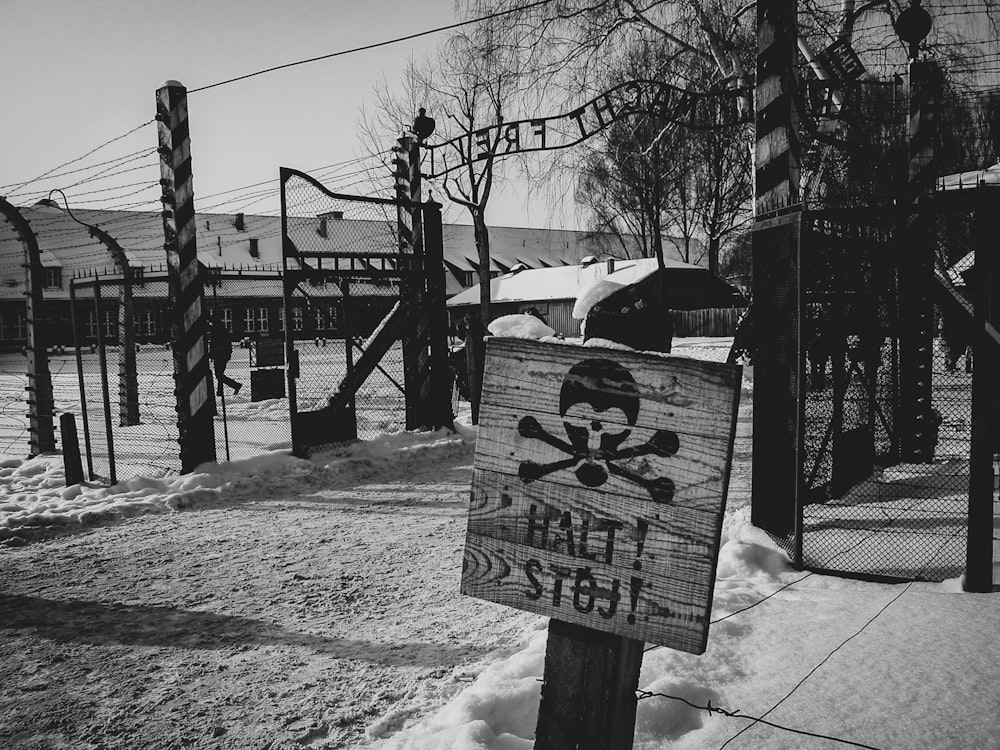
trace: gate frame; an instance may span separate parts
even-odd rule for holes
[[[286,322],[292,320],[292,295],[300,280],[312,273],[332,277],[399,279],[399,300],[377,328],[376,341],[372,341],[369,352],[401,339],[404,344],[404,392],[406,407],[406,429],[453,427],[450,393],[450,373],[447,366],[447,323],[440,205],[433,202],[415,203],[402,197],[392,198],[348,195],[331,191],[310,175],[295,169],[279,167],[281,213],[283,303]],[[399,231],[396,251],[383,253],[320,252],[298,249],[288,235],[287,181],[293,177],[302,179],[331,199],[344,202],[374,204],[397,209],[397,230],[402,229],[404,216],[420,217],[404,228],[415,230],[409,239]],[[285,325],[285,336],[288,389],[293,455],[308,457],[310,446],[322,443],[310,442],[306,419],[332,426],[336,424],[339,411],[352,408],[356,392],[380,360],[362,355],[355,361],[350,357],[351,367],[341,384],[339,395],[320,411],[300,413],[297,406],[298,355],[291,325]],[[344,259],[374,261],[381,269],[352,262],[350,270],[320,267],[325,259],[333,260]],[[328,443],[356,438],[356,420],[355,427],[347,433],[330,433]],[[313,269],[304,262],[314,258],[318,265]],[[300,268],[291,268],[289,260],[298,260]],[[303,418],[305,413],[323,416]]]

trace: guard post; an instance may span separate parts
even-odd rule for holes
[[[177,419],[182,472],[190,472],[203,462],[217,460],[213,419],[216,409],[206,341],[207,326],[204,317],[204,289],[197,256],[195,217],[191,164],[190,137],[185,86],[176,81],[167,81],[156,93],[156,98],[165,244],[172,311],[171,325]]]

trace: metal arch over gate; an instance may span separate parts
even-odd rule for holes
[[[405,200],[345,195],[332,192],[308,174],[281,167],[282,261],[287,376],[293,452],[302,457],[321,447],[385,431],[451,425],[450,376],[447,364],[447,332],[434,318],[445,309],[440,205],[433,203],[416,204]],[[422,235],[414,238],[402,225],[403,217],[416,213],[422,220],[410,222]],[[329,335],[305,338],[306,318]]]

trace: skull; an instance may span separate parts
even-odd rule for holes
[[[636,383],[630,372],[615,362],[604,359],[589,359],[576,363],[566,375],[560,393],[560,413],[569,441],[579,454],[586,457],[576,471],[578,477],[585,486],[598,486],[607,480],[607,471],[597,463],[615,458],[621,445],[629,436],[638,416],[640,404]]]

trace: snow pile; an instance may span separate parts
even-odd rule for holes
[[[292,456],[288,450],[273,451],[250,459],[203,464],[190,474],[160,478],[136,477],[109,487],[87,482],[66,487],[61,455],[46,454],[27,460],[13,459],[0,462],[0,543],[11,545],[23,544],[26,538],[57,529],[101,525],[144,514],[166,513],[270,495],[303,482],[308,483],[367,479],[391,467],[401,469],[463,453],[471,455],[477,428],[456,424],[456,431],[386,433],[370,441],[360,441],[305,460]]]
[[[974,638],[990,639],[1000,615],[1000,597],[957,593],[957,583],[896,585],[864,583],[793,570],[785,553],[749,523],[749,509],[743,506],[727,516],[720,556],[708,650],[701,657],[662,647],[647,646],[640,677],[634,746],[637,750],[696,749],[721,746],[741,731],[749,730],[739,747],[768,748],[814,748],[835,746],[788,730],[803,730],[877,747],[992,747],[996,740],[990,705],[996,706],[992,681],[1000,676],[1000,646],[973,647]],[[391,737],[375,732],[377,750],[529,750],[533,745],[545,643],[538,633],[521,652],[484,670],[473,684],[428,718],[414,721]],[[743,717],[765,716],[786,730],[708,711],[708,707],[738,713]]]
[[[495,336],[504,337],[532,339],[540,339],[553,336],[556,332],[541,320],[533,315],[525,314],[512,314],[497,318],[490,323],[488,327],[489,332]]]
[[[546,642],[545,620],[539,618],[538,632],[532,635],[524,648],[506,659],[487,666],[470,686],[414,731],[396,734],[378,745],[386,750],[415,750],[419,748],[448,748],[452,750],[530,750],[537,720]],[[367,729],[371,738],[384,737],[385,724],[380,720]]]
[[[580,292],[575,302],[572,314],[573,319],[585,320],[592,307],[615,292],[623,288],[622,284],[604,279],[599,279],[584,287]]]

